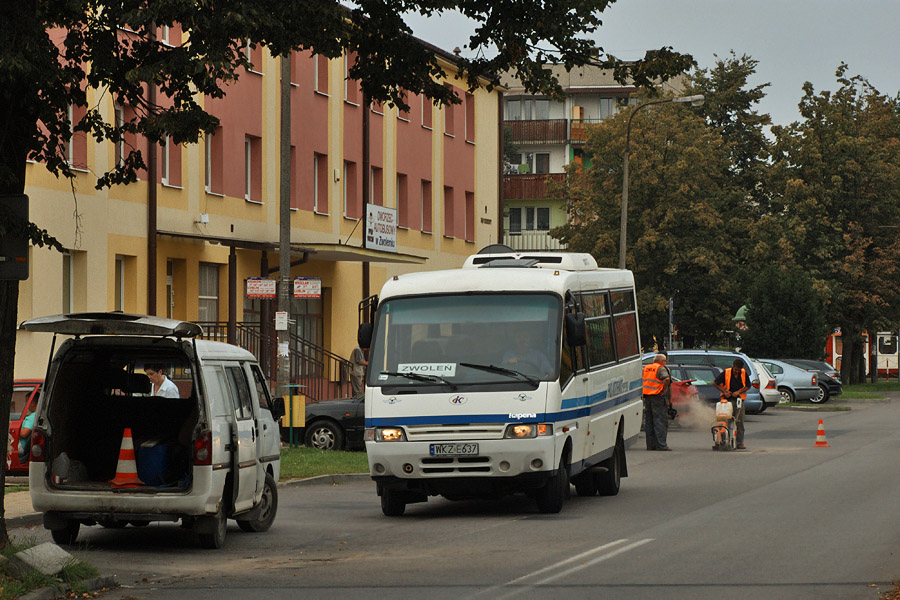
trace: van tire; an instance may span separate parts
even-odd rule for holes
[[[224,512],[220,509],[214,517],[209,517],[215,521],[213,531],[209,533],[198,533],[199,542],[201,547],[205,549],[218,549],[222,547],[226,536],[227,522]]]
[[[602,466],[606,467],[606,471],[597,474],[598,491],[601,496],[613,496],[618,494],[620,487],[620,483],[622,471],[622,465],[624,461],[624,445],[620,437],[618,438],[612,455],[601,463]]]
[[[65,527],[61,529],[51,529],[51,535],[54,542],[59,545],[71,545],[75,544],[80,528],[80,522],[76,520],[68,520]]]
[[[260,502],[259,518],[251,520],[237,520],[239,527],[246,532],[254,532],[258,533],[267,531],[273,523],[276,515],[278,504],[278,496],[277,485],[271,474],[266,473],[263,493]]]
[[[381,505],[382,511],[385,516],[394,517],[402,516],[405,513],[406,503],[402,494],[394,490],[387,489],[383,489],[381,495]]]
[[[564,501],[570,484],[568,474],[565,463],[566,459],[564,455],[560,462],[557,472],[550,478],[544,486],[538,489],[535,498],[537,506],[540,512],[545,513],[560,513]]]

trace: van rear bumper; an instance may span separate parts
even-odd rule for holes
[[[77,484],[56,486],[48,482],[46,464],[32,462],[29,473],[29,484],[33,507],[38,512],[51,513],[65,519],[93,520],[110,519],[157,520],[174,520],[187,516],[202,516],[216,513],[221,503],[227,470],[214,470],[210,467],[192,467],[193,475],[190,487],[182,491],[154,491],[147,486],[134,489],[78,489]]]

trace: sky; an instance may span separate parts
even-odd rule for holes
[[[809,80],[817,91],[837,89],[834,72],[842,61],[848,64],[848,75],[862,75],[881,93],[895,96],[900,88],[900,0],[618,0],[600,15],[604,25],[592,36],[604,51],[624,60],[640,59],[646,50],[669,46],[680,52],[693,55],[700,68],[713,67],[717,56],[725,59],[733,49],[738,56],[746,54],[758,61],[756,77],[750,80],[753,85],[770,83],[766,98],[757,105],[758,112],[770,114],[774,124],[786,125],[801,118],[796,107],[802,96],[802,85]],[[415,35],[449,52],[467,42],[469,26],[461,17],[446,16],[442,19],[409,19]]]

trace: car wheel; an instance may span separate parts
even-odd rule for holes
[[[569,481],[568,474],[565,463],[565,455],[561,460],[556,474],[551,477],[542,488],[538,489],[535,498],[537,506],[540,512],[545,513],[560,513],[567,492],[569,487]]]
[[[827,402],[829,398],[829,393],[826,386],[823,384],[818,384],[818,392],[816,396],[809,401],[815,404],[819,404]]]
[[[794,402],[795,397],[793,392],[790,389],[783,387],[777,389],[781,395],[781,403],[790,403]]]
[[[51,536],[55,543],[59,545],[71,545],[75,543],[80,529],[80,522],[76,520],[68,520],[65,527],[61,529],[55,529],[51,530]]]
[[[620,439],[618,439],[612,455],[601,464],[608,469],[598,475],[598,490],[600,495],[605,496],[613,496],[618,494],[620,486],[623,458],[624,460],[624,445]]]
[[[343,448],[344,442],[344,438],[343,433],[338,425],[330,421],[317,421],[306,428],[305,437],[305,443],[308,447],[315,448],[322,450],[339,450]]]
[[[406,503],[401,494],[394,490],[387,489],[383,489],[381,496],[381,506],[383,515],[393,517],[401,516],[405,513]]]
[[[253,520],[238,520],[237,522],[240,528],[246,532],[264,532],[268,530],[274,521],[276,515],[278,503],[277,485],[273,477],[267,473],[265,477],[264,489],[260,503],[261,505],[258,518]]]
[[[763,400],[762,399],[761,404],[761,405],[758,411],[756,411],[756,414],[760,414],[766,411],[767,407],[768,407],[765,401]]]

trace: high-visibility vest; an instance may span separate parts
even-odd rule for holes
[[[731,391],[731,387],[730,384],[731,380],[732,368],[727,368],[724,373],[725,382],[725,386],[727,390]],[[747,379],[746,370],[742,369],[741,371],[743,384],[742,387],[747,387]],[[746,392],[740,394],[741,399],[746,399]]]
[[[658,395],[662,393],[664,389],[663,381],[657,380],[657,372],[662,365],[659,363],[651,363],[643,367],[643,380],[642,391],[644,395]]]

